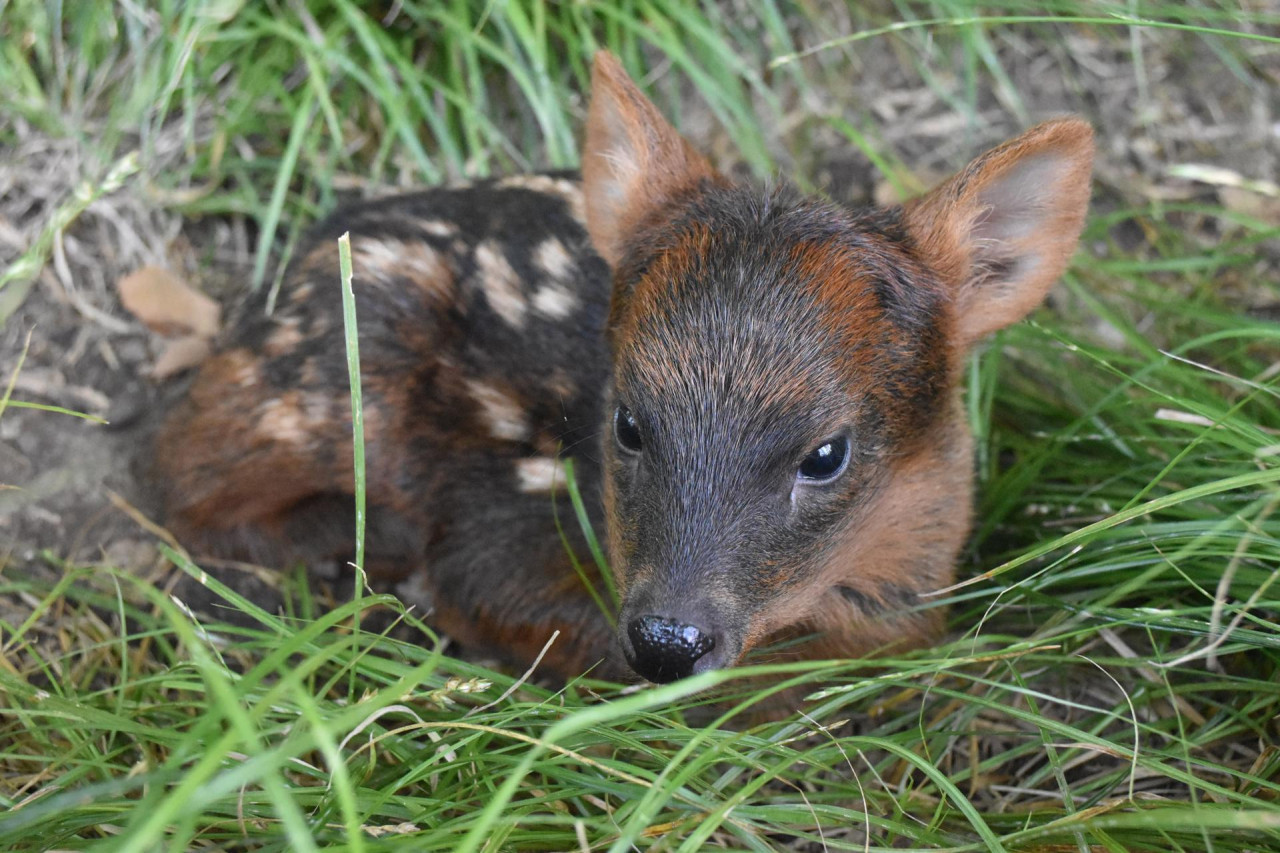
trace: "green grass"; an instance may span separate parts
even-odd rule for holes
[[[767,691],[731,672],[633,693],[586,679],[552,691],[368,629],[375,609],[416,620],[388,596],[365,594],[327,611],[301,578],[292,578],[293,610],[273,614],[221,585],[167,545],[166,554],[238,616],[213,622],[144,578],[106,564],[65,564],[55,549],[39,557],[59,578],[47,584],[10,557],[0,587],[27,615],[0,623],[0,841],[5,849],[691,850],[860,849],[1191,851],[1280,850],[1280,381],[1280,325],[1249,315],[1262,245],[1280,239],[1276,225],[1202,196],[1173,201],[1101,181],[1081,252],[1048,311],[1003,333],[971,363],[968,405],[980,446],[981,499],[975,536],[950,602],[949,642],[901,660],[822,662],[754,670],[811,693],[804,716],[761,725],[751,715]],[[400,186],[575,163],[590,51],[608,45],[643,81],[669,116],[711,115],[707,145],[733,148],[745,169],[766,177],[785,148],[800,180],[838,143],[911,186],[910,161],[847,77],[936,99],[976,135],[992,104],[1016,126],[1041,109],[1016,64],[1030,51],[1075,91],[1088,90],[1066,47],[1073,38],[1105,45],[1117,78],[1149,90],[1152,55],[1202,63],[1204,79],[1256,93],[1255,61],[1277,47],[1278,17],[1263,6],[1057,2],[1043,21],[1028,4],[886,3],[840,9],[805,3],[689,4],[680,0],[552,4],[411,0],[370,11],[357,2],[255,3],[65,4],[0,1],[0,147],[26,134],[79,142],[86,182],[42,216],[39,238],[0,275],[0,316],[8,316],[51,256],[56,236],[102,194],[133,191],[194,222],[246,218],[254,224],[253,286],[272,287],[298,234],[352,182]]]

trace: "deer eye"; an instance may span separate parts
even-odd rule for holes
[[[804,458],[799,467],[797,473],[799,479],[817,482],[829,482],[839,476],[845,469],[850,453],[849,439],[843,435],[832,439],[817,447]]]
[[[639,428],[634,416],[626,406],[619,405],[615,411],[613,422],[615,440],[618,446],[623,450],[630,453],[639,453],[642,449],[643,443]]]

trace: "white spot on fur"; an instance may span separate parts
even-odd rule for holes
[[[576,308],[578,303],[576,297],[570,292],[564,288],[554,284],[549,284],[543,286],[536,291],[532,299],[535,308],[539,313],[554,318],[562,318],[567,316]]]
[[[534,293],[532,300],[535,310],[548,317],[561,318],[568,316],[577,306],[578,302],[576,296],[560,284],[569,280],[574,266],[573,258],[562,242],[553,236],[542,242],[532,253],[533,264],[550,279],[551,283],[545,284]]]
[[[279,397],[268,400],[258,406],[257,430],[265,439],[301,447],[306,446],[335,417],[333,396],[322,392],[310,392],[290,391]]]
[[[398,259],[396,244],[403,246],[402,242],[362,237],[355,237],[351,244],[354,276],[385,280],[392,275]]]
[[[575,181],[543,175],[532,174],[513,176],[500,180],[497,184],[498,188],[511,189],[523,189],[555,196],[566,202],[572,216],[580,222],[585,222],[585,207],[581,185]]]
[[[434,237],[447,238],[454,236],[457,232],[457,226],[452,223],[441,221],[429,220],[418,223],[423,232]]]
[[[250,362],[237,365],[234,370],[232,381],[242,388],[250,388],[255,386],[259,380],[259,371],[255,364]]]
[[[352,241],[353,270],[356,275],[387,284],[398,278],[409,278],[429,289],[438,289],[451,280],[451,271],[438,252],[422,241],[409,241],[387,238],[355,237]]]
[[[320,364],[316,357],[312,356],[306,358],[303,362],[299,370],[299,381],[298,383],[300,387],[314,387],[322,384],[324,374],[321,369]]]
[[[567,400],[576,394],[576,385],[570,375],[557,367],[545,381],[545,387],[560,400]]]
[[[334,398],[329,394],[321,392],[303,392],[301,396],[300,407],[305,416],[308,425],[314,428],[330,422],[335,416],[334,407]],[[370,409],[366,413],[376,410]]]
[[[305,301],[310,297],[314,290],[313,284],[309,282],[305,282],[294,289],[289,298],[292,303],[299,303]]]
[[[299,446],[305,445],[310,433],[306,426],[306,419],[303,412],[295,403],[278,398],[265,401],[259,408],[259,415],[257,428],[260,433],[274,441]]]
[[[559,460],[549,457],[534,457],[516,461],[516,470],[519,481],[519,490],[525,493],[542,493],[558,491],[566,486],[566,473]]]
[[[520,280],[500,248],[491,240],[486,240],[477,246],[475,256],[480,282],[490,307],[511,326],[519,328],[523,325],[528,305],[522,292]]]
[[[555,237],[551,237],[542,242],[534,252],[533,259],[536,266],[547,275],[555,280],[562,281],[568,278],[573,266],[573,260],[563,243]]]
[[[480,407],[492,437],[504,440],[517,441],[527,438],[530,431],[523,409],[517,401],[493,386],[477,381],[471,380],[466,383],[472,397]]]
[[[301,328],[302,318],[281,316],[277,315],[276,326],[268,337],[264,344],[264,350],[268,355],[276,356],[292,352],[303,340]]]

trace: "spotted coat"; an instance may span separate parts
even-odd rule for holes
[[[949,585],[971,516],[972,443],[960,401],[962,364],[977,340],[1033,310],[1062,271],[1078,239],[1088,198],[1092,132],[1079,120],[1050,121],[981,156],[938,189],[900,208],[853,210],[786,189],[737,186],[715,171],[657,112],[607,53],[597,55],[581,178],[568,174],[527,175],[373,201],[341,209],[313,231],[288,272],[275,314],[253,311],[231,330],[160,432],[155,458],[174,532],[208,550],[269,563],[350,558],[352,446],[335,240],[351,232],[365,409],[370,573],[410,579],[430,604],[429,619],[463,643],[527,664],[558,629],[562,634],[543,667],[566,678],[598,664],[604,674],[637,673],[658,682],[736,663],[755,649],[782,656],[862,655],[929,644],[938,636],[943,615],[927,595]],[[565,488],[565,461],[572,458],[590,523],[604,536],[621,601],[615,633],[572,565],[592,566]]]

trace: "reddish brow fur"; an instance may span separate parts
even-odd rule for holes
[[[882,341],[887,347],[898,348],[906,344],[903,332],[888,322],[876,300],[869,277],[892,268],[904,274],[914,287],[933,290],[939,289],[932,276],[899,246],[887,241],[879,241],[871,245],[860,246],[857,253],[845,246],[836,244],[802,244],[794,249],[798,270],[815,283],[817,295],[826,308],[821,320],[841,339],[853,342]],[[866,382],[866,370],[874,366],[878,348],[849,348],[846,357],[850,377]],[[946,353],[932,353],[934,370],[939,373],[948,373]],[[949,322],[944,319],[941,332],[949,338],[951,334]],[[933,319],[920,317],[921,322]]]

